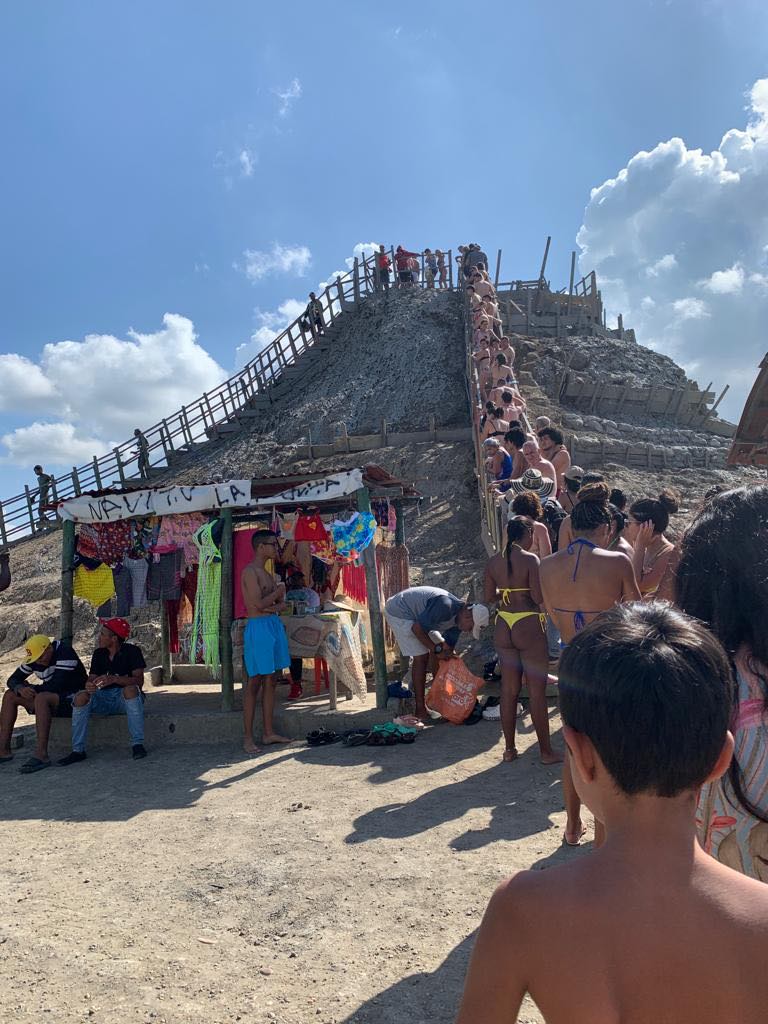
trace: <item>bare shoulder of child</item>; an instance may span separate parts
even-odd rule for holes
[[[768,943],[768,887],[734,871],[710,857],[696,842],[696,800],[701,784],[726,772],[734,745],[729,729],[733,688],[729,659],[716,640],[699,624],[668,605],[638,602],[615,607],[579,633],[564,652],[560,664],[560,707],[574,785],[581,800],[606,827],[605,844],[587,856],[540,872],[523,872],[501,885],[493,896],[480,929],[470,965],[458,1024],[504,1024],[514,1021],[525,993],[529,992],[549,1024],[760,1024],[768,1018],[768,973],[764,965]]]

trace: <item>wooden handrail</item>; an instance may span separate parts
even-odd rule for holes
[[[319,336],[313,321],[306,329],[303,312],[240,370],[213,389],[143,431],[149,444],[150,466],[167,465],[168,450],[183,451],[196,442],[209,440],[218,426],[236,419],[238,413],[259,395],[270,395],[270,387],[277,382],[284,368],[297,362],[303,353],[316,344]],[[59,502],[76,494],[121,485],[134,472],[127,467],[137,463],[136,440],[132,438],[119,444],[108,453],[55,479],[50,490]],[[323,307],[323,319],[327,326],[335,322],[343,312],[364,298],[378,293],[380,289],[375,254],[356,258],[351,269],[328,284],[319,297]],[[39,524],[34,507],[40,493],[25,486],[25,492],[0,501],[0,520],[3,526],[0,548],[53,525]],[[453,249],[444,250],[448,268],[452,267]]]

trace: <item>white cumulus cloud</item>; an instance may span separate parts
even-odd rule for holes
[[[233,263],[233,267],[245,274],[248,279],[254,283],[273,274],[286,274],[293,273],[299,276],[303,276],[311,263],[311,250],[306,246],[285,246],[279,243],[274,242],[271,250],[265,251],[248,249],[243,252],[242,260]]]
[[[302,88],[300,80],[294,77],[286,88],[272,90],[279,100],[278,111],[278,115],[282,118],[287,117],[290,112],[293,105],[302,95]]]
[[[43,409],[57,402],[57,393],[53,384],[36,364],[25,357],[14,353],[0,354],[0,411],[14,410],[22,408],[33,411]]]
[[[578,237],[582,273],[595,268],[610,316],[623,312],[625,324],[636,328],[640,342],[674,357],[690,372],[694,364],[702,385],[712,380],[717,389],[729,384],[731,389],[719,411],[736,420],[767,348],[763,326],[768,318],[768,167],[768,79],[761,79],[750,90],[747,124],[726,131],[718,148],[709,154],[688,146],[678,137],[636,154],[615,176],[593,190]]]
[[[0,437],[0,443],[7,449],[2,461],[19,466],[30,466],[42,461],[46,467],[61,466],[68,468],[88,462],[95,456],[107,454],[111,446],[102,439],[79,434],[74,424],[65,422],[46,423],[36,422],[17,429]]]
[[[128,332],[126,340],[109,335],[88,335],[81,341],[64,341],[45,345],[38,364],[14,355],[3,359],[22,360],[38,392],[34,403],[28,403],[23,391],[4,408],[20,417],[31,411],[44,412],[52,422],[23,425],[2,437],[5,461],[22,457],[26,465],[30,444],[42,443],[35,457],[52,463],[54,456],[46,448],[45,436],[51,436],[51,451],[65,467],[99,454],[98,445],[108,445],[108,439],[127,440],[135,426],[146,428],[190,402],[225,379],[227,374],[199,343],[191,320],[178,314],[164,314],[162,329],[151,333]]]
[[[650,277],[657,277],[662,273],[671,269],[677,266],[677,261],[674,254],[666,254],[646,269],[646,275]]]
[[[715,271],[709,278],[702,282],[702,288],[716,294],[732,294],[740,292],[744,283],[745,274],[743,269],[738,263],[727,269]]]
[[[248,342],[238,346],[236,350],[236,367],[241,367],[251,360],[261,351],[271,343],[280,332],[303,313],[308,301],[289,298],[280,304],[276,310],[266,311],[257,308],[254,313],[255,328]]]

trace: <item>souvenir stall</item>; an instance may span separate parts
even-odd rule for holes
[[[73,637],[73,596],[85,597],[95,610],[123,616],[160,601],[163,676],[169,680],[174,656],[209,667],[211,675],[221,680],[223,710],[232,709],[234,680],[239,673],[238,640],[244,609],[241,604],[240,573],[250,559],[250,537],[256,529],[268,527],[278,533],[279,545],[274,574],[289,583],[299,581],[316,594],[327,610],[308,609],[304,600],[289,600],[284,621],[293,658],[311,658],[330,668],[332,704],[337,678],[351,694],[365,695],[362,649],[370,647],[378,707],[386,706],[386,643],[381,604],[409,583],[404,531],[404,507],[418,502],[419,495],[379,467],[369,465],[360,469],[209,484],[83,494],[61,503],[58,510],[63,523],[61,637]]]

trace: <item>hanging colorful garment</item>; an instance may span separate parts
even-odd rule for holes
[[[180,548],[161,555],[150,563],[147,584],[147,596],[149,601],[168,600],[178,600],[181,593],[181,570],[184,556]]]
[[[162,614],[167,615],[168,633],[168,649],[171,654],[179,654],[180,650],[178,618],[182,597],[178,599],[174,600],[168,600],[163,603]]]
[[[87,600],[94,608],[98,608],[115,596],[115,589],[112,569],[102,563],[98,568],[91,570],[80,564],[74,571],[74,578],[73,595]]]
[[[355,558],[370,545],[374,537],[376,529],[376,518],[369,512],[355,512],[349,520],[345,522],[338,520],[334,521],[331,526],[331,535],[336,547],[339,556],[346,559]]]
[[[312,556],[330,565],[335,561],[337,555],[336,546],[330,538],[326,537],[327,538],[311,544],[311,548]]]
[[[154,539],[153,535],[155,526],[159,526],[159,521],[157,517],[144,517],[138,519],[130,520],[130,540],[128,552],[129,558],[147,558],[150,554]]]
[[[315,513],[310,515],[301,515],[297,521],[294,533],[294,540],[298,542],[305,541],[315,543],[321,540],[327,539],[327,532],[319,514]]]
[[[220,668],[219,623],[221,588],[221,553],[213,538],[212,533],[216,520],[200,527],[194,534],[194,540],[199,552],[199,566],[192,635],[193,639],[192,650],[197,661],[197,652],[202,650],[202,662],[209,667],[214,676],[218,676]]]
[[[367,605],[367,586],[364,566],[352,564],[345,564],[341,570],[343,593],[352,600],[363,605]]]
[[[119,565],[127,552],[131,542],[131,523],[128,519],[112,523],[88,524],[80,524],[78,542],[79,550],[88,555],[93,550],[93,557],[98,557],[100,561],[112,567]]]
[[[284,540],[288,541],[293,540],[298,517],[295,515],[290,515],[278,513],[279,531],[280,537]]]
[[[122,563],[113,570],[114,583],[116,594],[114,614],[118,617],[127,617],[130,613],[131,609],[132,591],[132,582],[130,574],[126,567]]]
[[[147,605],[146,583],[149,567],[149,563],[145,557],[134,558],[127,556],[122,563],[131,581],[131,608],[141,608]]]
[[[184,553],[185,560],[188,565],[197,564],[199,553],[193,538],[196,531],[207,521],[207,517],[202,513],[192,513],[163,516],[156,541],[153,547],[153,552],[158,555],[181,549]]]

